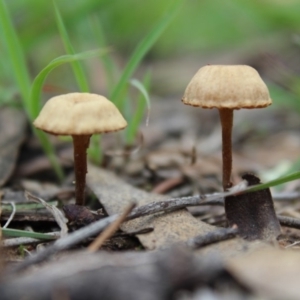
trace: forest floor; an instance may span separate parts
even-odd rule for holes
[[[86,208],[73,207],[74,197],[72,144],[53,137],[59,160],[66,173],[63,183],[58,183],[47,158],[42,152],[36,138],[30,134],[29,125],[23,113],[15,108],[5,107],[0,110],[0,165],[1,201],[2,205],[1,218],[2,228],[10,220],[7,228],[17,229],[40,233],[52,233],[56,242],[38,239],[13,237],[3,231],[2,236],[0,280],[1,299],[176,299],[180,300],[197,299],[299,299],[300,254],[299,249],[300,233],[297,221],[300,217],[299,194],[300,181],[294,181],[277,188],[271,188],[276,213],[279,217],[291,217],[295,222],[294,226],[281,223],[281,234],[273,241],[250,240],[239,235],[235,227],[228,226],[224,209],[224,196],[222,188],[221,131],[218,111],[185,106],[180,100],[181,83],[174,88],[172,95],[152,97],[149,126],[142,125],[136,148],[124,154],[115,134],[104,135],[102,141],[104,159],[101,167],[91,163],[88,167],[86,198]],[[263,182],[279,177],[295,167],[299,158],[300,140],[300,118],[296,111],[283,109],[276,105],[264,109],[240,110],[234,112],[233,145],[233,183],[239,185],[243,173],[255,173]],[[93,244],[98,234],[127,209],[132,220],[117,224],[115,230],[102,239],[101,246]],[[35,198],[45,200],[53,209],[46,209],[42,201]],[[130,205],[133,201],[136,207],[130,214]],[[202,205],[190,205],[196,200]],[[171,69],[174,63],[168,62]]]

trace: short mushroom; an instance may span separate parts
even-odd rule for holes
[[[74,149],[75,188],[76,202],[77,205],[84,205],[85,199],[84,200],[85,180],[87,169],[87,156],[86,151],[89,145],[89,141],[92,134],[101,133],[105,133],[124,129],[127,125],[127,123],[119,111],[112,102],[100,95],[85,93],[71,93],[67,94],[61,95],[52,98],[46,102],[39,115],[34,122],[34,126],[48,133],[56,135],[71,135],[73,139]]]
[[[218,108],[222,127],[222,147],[223,169],[223,187],[225,191],[233,185],[230,180],[232,167],[232,151],[231,140],[233,121],[233,109],[249,108],[247,109],[268,107],[272,103],[268,89],[256,70],[249,66],[243,65],[208,65],[199,69],[188,85],[183,96],[182,100],[184,104],[205,108]]]

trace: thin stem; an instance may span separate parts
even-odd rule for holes
[[[128,215],[133,209],[136,205],[136,203],[130,203],[125,209],[123,213],[112,223],[102,232],[99,234],[97,238],[95,238],[93,242],[89,245],[88,250],[89,251],[91,252],[95,252],[102,246],[105,241],[109,238],[118,230],[120,226],[125,220]]]
[[[75,180],[75,190],[76,204],[79,205],[84,205],[85,203],[85,187],[87,168],[87,154],[86,152],[89,145],[89,143],[91,135],[73,135],[72,138],[73,138],[74,150],[74,158]]]
[[[223,170],[223,185],[224,191],[225,191],[232,186],[232,184],[230,180],[231,176],[232,166],[232,140],[231,135],[232,137],[233,117],[233,110],[231,109],[219,109],[220,119],[221,119],[222,133],[222,148]]]

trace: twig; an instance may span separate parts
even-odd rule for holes
[[[274,193],[272,194],[273,200],[277,201],[294,200],[299,199],[300,197],[300,193],[298,192],[283,192],[279,193]]]
[[[12,211],[10,216],[9,219],[8,219],[3,227],[3,228],[7,228],[12,220],[13,220],[14,217],[16,212],[16,206],[14,202],[9,202],[9,203],[12,207]]]
[[[238,233],[238,229],[237,227],[233,227],[231,228],[226,228],[218,229],[212,232],[210,232],[205,235],[196,236],[196,237],[190,239],[186,242],[187,246],[193,249],[197,249],[211,244],[230,239],[235,238]]]
[[[177,186],[183,182],[183,177],[181,176],[173,178],[169,178],[165,180],[156,186],[154,188],[152,191],[154,193],[162,194],[171,189]]]
[[[231,191],[219,193],[203,195],[199,195],[177,198],[173,198],[163,201],[153,202],[143,206],[135,208],[129,216],[130,219],[134,214],[134,217],[138,217],[162,211],[166,212],[170,212],[191,206],[199,206],[210,205],[223,206],[225,197],[241,193],[252,187],[246,187],[242,184],[233,187]],[[272,196],[274,200],[291,199],[296,199],[300,197],[300,193],[293,193],[289,194],[285,193],[277,193]],[[135,216],[136,213],[139,216]]]
[[[289,217],[278,215],[277,216],[277,217],[281,225],[287,227],[293,228],[300,229],[300,219],[296,218]]]
[[[171,199],[162,201],[152,202],[146,205],[135,208],[132,212],[128,217],[129,220],[135,218],[160,212],[166,212],[164,213],[175,211],[189,206],[210,205],[223,205],[224,203],[223,198],[216,194],[217,195],[210,195],[209,197],[201,195]]]
[[[293,243],[284,247],[286,249],[291,248],[300,244],[300,241],[297,241]]]
[[[12,238],[6,239],[1,242],[1,245],[5,247],[10,247],[22,245],[29,244],[40,243],[42,242],[40,239],[24,237],[19,237],[17,238]],[[57,231],[57,232],[46,233],[49,235],[52,235],[58,238],[60,237],[60,232]],[[42,241],[45,242],[45,241],[46,240]]]
[[[130,212],[132,211],[136,204],[132,203],[128,205],[128,206],[120,216],[118,219],[117,219],[112,223],[96,238],[94,240],[88,247],[87,250],[91,252],[96,252],[101,246],[104,242],[106,240],[112,236],[119,228],[119,226],[123,223]]]

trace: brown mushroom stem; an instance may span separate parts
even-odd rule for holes
[[[232,164],[232,138],[233,116],[233,110],[231,109],[219,109],[220,119],[221,119],[222,133],[222,149],[223,171],[223,185],[224,191],[231,187],[232,185],[230,178],[231,178]]]
[[[87,168],[87,154],[86,152],[89,145],[89,143],[91,135],[72,135],[74,148],[74,158],[75,180],[75,190],[76,204],[78,205],[82,205],[82,207],[85,203],[85,187]]]

